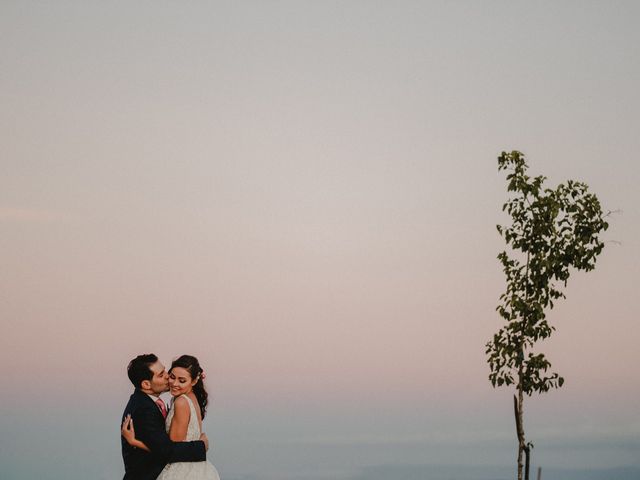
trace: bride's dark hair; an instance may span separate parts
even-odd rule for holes
[[[171,367],[170,372],[176,367],[183,368],[188,371],[192,379],[197,381],[196,383],[192,388],[200,406],[202,419],[204,419],[208,402],[208,394],[204,387],[202,375],[203,375],[203,370],[201,367],[197,358],[189,355],[183,355],[173,361]]]

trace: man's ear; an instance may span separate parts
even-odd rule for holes
[[[146,390],[152,389],[151,388],[151,381],[149,380],[143,380],[141,383],[141,389]]]

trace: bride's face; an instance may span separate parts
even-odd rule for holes
[[[183,394],[187,394],[191,392],[193,387],[197,382],[192,379],[188,370],[180,367],[174,367],[169,374],[169,387],[171,395],[175,397]]]

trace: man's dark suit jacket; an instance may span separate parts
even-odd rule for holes
[[[125,469],[124,480],[155,480],[167,463],[182,462],[194,462],[206,460],[206,452],[204,442],[200,441],[186,442],[172,442],[165,430],[165,421],[159,408],[146,393],[136,389],[131,396],[123,414],[122,421],[127,414],[131,414],[133,420],[136,438],[144,442],[151,451],[150,453],[131,446],[121,436],[122,452]]]

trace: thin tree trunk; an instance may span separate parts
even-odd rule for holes
[[[524,344],[525,333],[527,325],[527,312],[525,311],[522,321],[522,329],[519,348],[518,382],[517,386],[518,396],[517,401],[514,395],[514,401],[516,421],[516,428],[518,439],[518,480],[523,480],[523,453],[526,454],[527,467],[526,474],[526,480],[528,480],[528,471],[529,457],[526,445],[523,424],[523,404],[524,396],[523,392],[524,380],[525,345]],[[528,308],[529,302],[529,274],[530,252],[527,253],[525,276],[526,281],[525,304]]]
[[[523,480],[523,453],[525,453],[526,447],[523,425],[523,393],[521,388],[518,388],[518,397],[514,396],[514,411],[516,423],[516,429],[518,440],[518,464],[517,475],[518,480]]]

